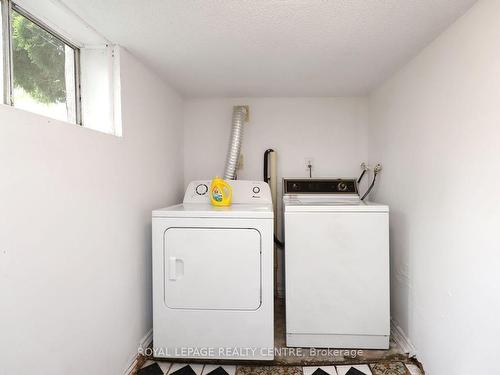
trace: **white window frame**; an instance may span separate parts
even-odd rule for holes
[[[13,57],[11,27],[11,12],[15,11],[74,50],[74,54],[75,94],[75,121],[77,125],[82,125],[82,109],[80,73],[80,49],[79,47],[32,14],[11,0],[0,0],[2,20],[1,21],[2,26],[3,72],[3,92],[4,104],[16,107],[13,98],[13,93],[14,89],[13,80]]]

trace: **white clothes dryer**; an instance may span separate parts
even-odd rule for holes
[[[189,184],[182,204],[153,211],[152,218],[153,252],[153,347],[155,356],[170,358],[202,358],[223,359],[272,360],[274,341],[273,298],[273,209],[270,189],[266,183],[259,181],[237,181],[228,181],[233,190],[233,204],[228,207],[213,207],[209,200],[209,181],[194,181]]]

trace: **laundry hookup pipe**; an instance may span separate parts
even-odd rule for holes
[[[243,127],[244,123],[248,121],[249,113],[249,108],[246,106],[233,106],[232,126],[229,147],[227,155],[225,168],[224,175],[224,180],[234,180],[236,177],[236,172],[241,148],[243,133]]]

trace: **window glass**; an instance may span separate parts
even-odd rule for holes
[[[76,104],[75,63],[76,53],[74,49],[55,36],[44,29],[16,10],[12,10],[11,19],[13,84],[14,88],[12,96],[14,106],[20,108],[61,120],[76,123]]]

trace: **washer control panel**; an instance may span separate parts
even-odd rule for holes
[[[232,204],[272,204],[272,199],[270,189],[268,184],[262,181],[235,180],[226,181],[228,182],[232,189]],[[184,198],[184,203],[203,203],[210,202],[210,185],[211,181],[201,180],[203,181],[193,181],[188,186]]]
[[[283,181],[283,193],[286,194],[358,194],[356,179],[291,179],[285,178]]]

